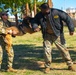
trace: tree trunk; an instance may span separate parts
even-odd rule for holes
[[[36,0],[34,0],[34,16],[35,16],[37,12],[36,7]]]
[[[54,7],[53,6],[52,0],[48,0],[47,2],[50,8]]]
[[[28,3],[26,3],[26,12],[25,12],[27,16],[30,15],[30,12]]]
[[[15,17],[16,25],[18,25],[18,17],[16,12]],[[17,5],[15,3],[15,8],[17,8]],[[15,12],[17,11],[16,9]]]
[[[15,16],[16,25],[18,25],[18,17],[16,13]]]

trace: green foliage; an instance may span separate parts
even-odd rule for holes
[[[25,6],[26,3],[28,3],[29,4],[30,10],[33,10],[34,4],[35,3],[35,0],[2,0],[0,1],[0,4],[5,4],[4,9],[8,9],[8,8],[11,8],[14,15],[15,14],[19,12],[20,13],[20,10],[22,11],[21,8],[22,6]],[[46,2],[46,0],[36,0],[36,3],[37,3],[37,10],[39,11],[39,8],[38,8],[40,6],[40,4],[42,4],[43,2]],[[19,9],[20,8],[20,9]],[[19,9],[19,10],[18,9]]]
[[[0,9],[0,13],[2,11],[1,7]]]

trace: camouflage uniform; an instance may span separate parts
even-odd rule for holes
[[[2,63],[3,54],[3,50],[7,50],[7,45],[5,41],[5,38],[3,37],[6,37],[2,34],[5,34],[5,28],[10,26],[7,24],[11,24],[10,23],[8,20],[5,24],[3,21],[0,21],[0,67]],[[8,58],[8,67],[12,67],[14,54],[13,49],[11,46],[10,52],[12,56],[9,56],[7,52],[6,51]]]
[[[71,59],[70,55],[66,47],[62,45],[60,41],[60,37],[57,37],[53,34],[49,34],[47,33],[45,38],[44,39],[43,45],[44,45],[45,59],[45,67],[49,67],[50,69],[50,65],[52,61],[52,55],[51,57],[52,47],[53,42],[54,43],[60,51],[62,54],[62,55],[68,66],[71,66],[73,63]]]

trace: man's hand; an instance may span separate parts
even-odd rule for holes
[[[73,32],[68,33],[71,35],[72,35],[75,33]]]
[[[39,26],[38,28],[34,29],[35,32],[41,31],[40,30]]]

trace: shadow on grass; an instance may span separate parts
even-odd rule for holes
[[[44,51],[42,46],[36,46],[33,44],[27,45],[23,45],[19,44],[21,45],[15,45],[13,46],[15,55],[14,58],[14,66],[13,67],[17,69],[26,69],[35,70],[39,69],[39,65],[38,65],[37,61],[44,61]],[[58,51],[60,50],[53,49],[52,53],[53,59],[53,63],[59,63],[63,62],[61,55],[62,54]],[[70,50],[71,58],[72,56],[73,61],[76,61],[76,51],[74,50]]]
[[[44,51],[43,53],[43,48],[40,46],[36,47],[36,46],[32,44],[33,45],[14,45],[15,58],[14,59],[14,67],[18,69],[32,69],[30,70],[35,69],[33,70],[38,69],[38,65],[36,61],[39,61],[37,60],[42,61],[43,61],[44,56],[43,55]]]

